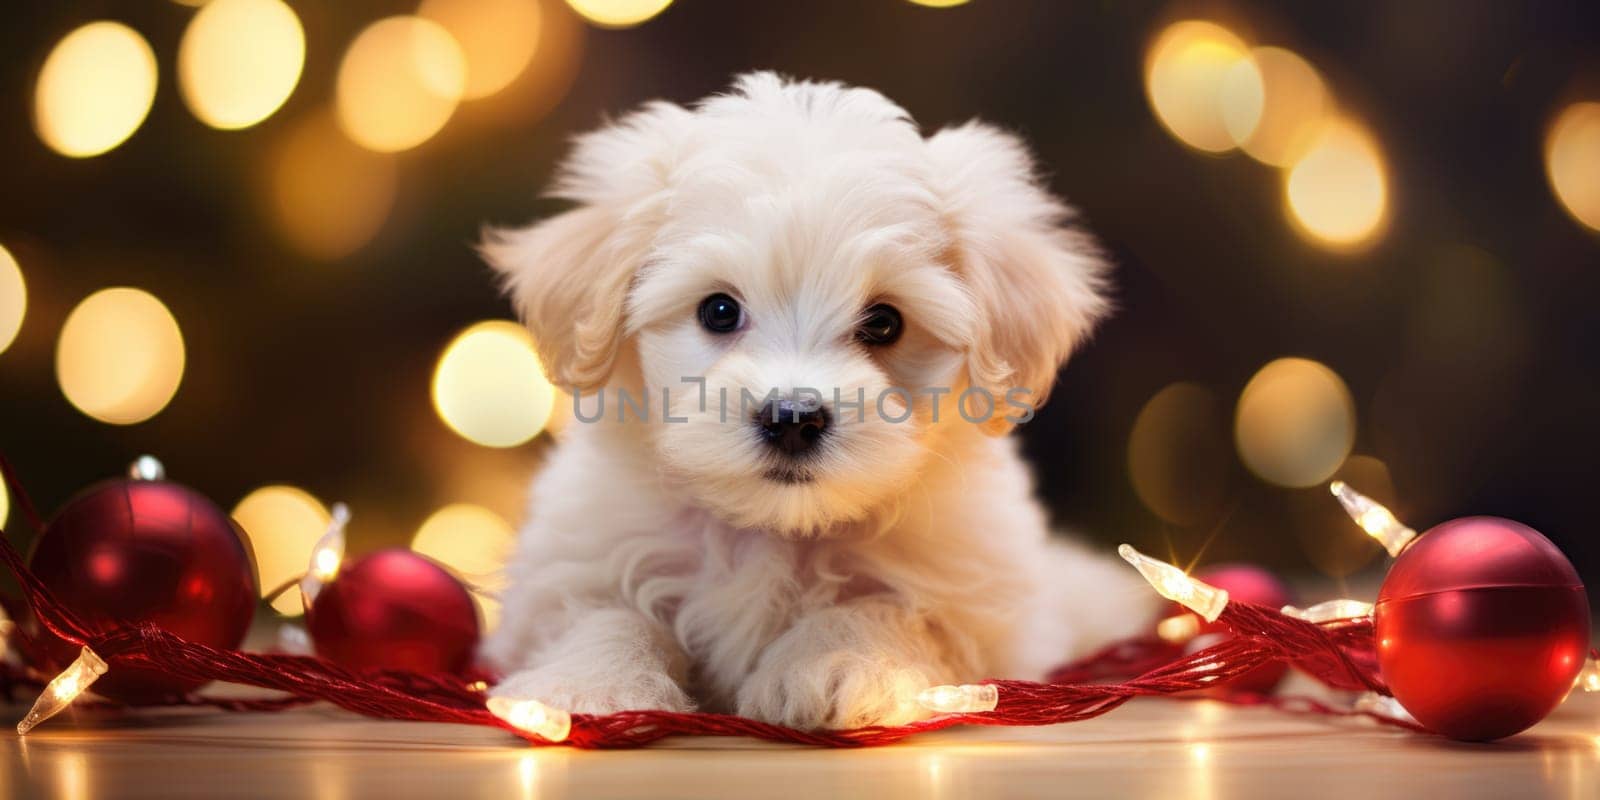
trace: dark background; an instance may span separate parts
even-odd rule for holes
[[[429,406],[429,379],[439,350],[467,323],[511,314],[469,247],[483,223],[523,222],[552,208],[536,197],[569,136],[651,97],[688,102],[725,87],[732,75],[755,67],[870,86],[899,102],[927,129],[977,116],[1021,132],[1115,259],[1119,313],[1069,367],[1050,405],[1022,432],[1043,496],[1062,525],[1106,544],[1124,540],[1189,561],[1253,560],[1293,575],[1370,575],[1382,565],[1323,490],[1268,485],[1245,469],[1232,449],[1232,408],[1244,383],[1267,361],[1296,354],[1323,362],[1344,378],[1356,403],[1356,453],[1371,457],[1358,477],[1417,529],[1458,515],[1495,513],[1528,523],[1555,540],[1595,588],[1600,582],[1593,453],[1600,442],[1600,262],[1596,236],[1563,212],[1544,178],[1543,138],[1551,117],[1570,100],[1600,97],[1600,6],[1584,1],[1527,3],[1450,0],[1202,4],[981,0],[954,9],[927,9],[899,0],[680,0],[644,26],[618,32],[568,24],[578,55],[565,97],[549,109],[512,110],[519,87],[463,107],[438,137],[397,157],[400,195],[378,237],[350,257],[327,263],[298,256],[267,220],[268,152],[289,125],[329,104],[338,60],[350,39],[373,19],[415,10],[409,2],[291,2],[307,30],[306,72],[285,107],[243,132],[212,131],[187,112],[174,81],[175,50],[193,9],[164,2],[32,2],[0,11],[0,240],[17,258],[29,283],[29,313],[17,341],[0,356],[0,445],[46,510],[145,451],[161,456],[171,474],[229,507],[254,486],[284,481],[356,507],[355,549],[403,542],[433,508],[466,499],[518,517],[518,494],[549,438],[506,452],[477,447],[448,433]],[[1192,16],[1218,20],[1258,43],[1286,46],[1310,60],[1381,143],[1391,183],[1388,231],[1360,254],[1328,252],[1298,235],[1284,214],[1280,173],[1239,155],[1212,157],[1182,146],[1157,123],[1143,91],[1143,51],[1167,21]],[[189,361],[177,398],[153,420],[124,428],[95,422],[69,406],[54,380],[53,350],[62,319],[85,295],[109,285],[137,285],[161,297],[183,326]],[[124,21],[147,37],[161,65],[160,88],[148,120],[123,146],[91,160],[64,159],[41,144],[30,123],[33,84],[48,50],[72,28],[102,17]],[[1128,438],[1148,398],[1176,380],[1198,383],[1214,399],[1179,454],[1220,498],[1189,525],[1168,524],[1147,510],[1129,481]]]

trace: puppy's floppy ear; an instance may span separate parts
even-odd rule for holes
[[[691,125],[691,113],[677,105],[654,102],[609,126],[579,137],[562,166],[549,195],[578,202],[579,207],[524,228],[486,229],[479,251],[501,277],[504,290],[533,334],[548,375],[560,386],[593,389],[605,383],[622,342],[625,300],[634,275],[647,257],[655,234],[665,219],[672,172]]]
[[[970,123],[942,130],[927,139],[933,182],[954,247],[950,257],[976,302],[980,316],[968,354],[968,375],[972,385],[988,390],[996,400],[996,411],[985,430],[998,436],[1012,427],[1004,417],[1017,411],[1006,406],[1007,391],[1015,387],[1029,391],[1018,399],[1037,407],[1047,397],[1060,367],[1111,307],[1105,295],[1107,267],[1087,234],[1064,227],[1074,215],[1071,209],[1041,186],[1029,153],[1018,137],[979,122]]]

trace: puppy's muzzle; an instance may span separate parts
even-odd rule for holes
[[[760,428],[763,439],[770,446],[790,456],[797,456],[811,449],[823,439],[831,420],[828,412],[820,403],[809,398],[794,399],[780,398],[769,402],[755,415],[754,422]]]

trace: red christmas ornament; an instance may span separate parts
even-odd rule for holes
[[[115,623],[150,623],[191,641],[223,649],[238,648],[251,622],[258,597],[255,565],[236,524],[205,497],[186,487],[160,479],[160,465],[147,457],[137,464],[151,479],[108,480],[84,490],[65,505],[36,541],[28,565],[58,600],[92,627],[107,627]],[[201,682],[179,680],[163,673],[120,666],[95,683],[93,692],[128,703],[155,702],[195,690]],[[41,631],[56,668],[67,666],[77,655],[78,648]]]
[[[1583,666],[1590,636],[1590,614],[1583,585],[1573,566],[1547,538],[1523,524],[1495,517],[1469,517],[1440,524],[1418,538],[1401,552],[1381,588],[1373,619],[1381,674],[1399,703],[1427,728],[1455,739],[1485,741],[1516,734],[1547,716],[1566,696]]]
[[[341,568],[336,577],[320,589],[307,613],[307,628],[318,654],[353,670],[397,669],[428,673],[461,673],[469,666],[479,637],[477,613],[469,593],[459,581],[434,562],[410,550],[394,548],[371,553]]]
[[[1210,585],[1227,591],[1231,600],[1239,600],[1275,609],[1295,603],[1293,594],[1283,582],[1263,568],[1248,564],[1222,564],[1201,570],[1193,577]],[[1288,665],[1280,661],[1263,665],[1217,687],[1229,689],[1268,693],[1274,690],[1288,672]],[[1208,622],[1175,602],[1166,618],[1188,619],[1178,627],[1193,625],[1192,642],[1207,644],[1232,636],[1221,622]]]

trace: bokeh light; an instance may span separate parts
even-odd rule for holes
[[[10,506],[9,493],[3,481],[0,481],[0,528],[7,524]]]
[[[1329,503],[1325,489],[1319,487],[1303,492],[1291,493],[1287,496],[1292,530],[1308,561],[1322,574],[1342,579],[1365,567],[1384,553],[1381,545],[1352,522],[1337,503]],[[1350,455],[1330,478],[1343,481],[1386,506],[1398,509],[1398,500],[1387,465],[1377,458],[1366,455]]]
[[[582,63],[587,38],[595,29],[567,7],[564,0],[529,0],[537,5],[539,16],[538,38],[530,61],[507,87],[495,94],[491,103],[474,103],[462,110],[464,124],[502,129],[530,125],[543,118],[571,91]],[[469,66],[469,81],[473,69]]]
[[[566,0],[569,6],[588,21],[598,26],[610,28],[624,28],[634,26],[649,20],[663,11],[671,4],[672,0]]]
[[[354,142],[377,152],[396,152],[416,147],[434,136],[454,114],[466,85],[466,61],[456,40],[439,23],[413,16],[394,16],[374,22],[360,33],[350,45],[340,65],[336,85],[336,106],[340,126]]]
[[[1130,479],[1141,502],[1161,519],[1181,526],[1214,520],[1226,498],[1230,454],[1225,407],[1213,393],[1196,383],[1174,383],[1158,391],[1138,413],[1128,441],[1128,462]]]
[[[373,238],[390,215],[397,189],[398,171],[392,156],[376,153],[357,146],[343,135],[330,112],[321,112],[298,121],[286,133],[270,157],[268,180],[272,215],[283,235],[303,254],[319,260],[333,261],[351,254]]]
[[[542,37],[542,14],[537,0],[424,0],[418,11],[419,16],[436,22],[449,32],[460,46],[466,61],[466,77],[462,98],[470,100],[489,96],[511,84],[529,65]]]
[[[1257,47],[1250,51],[1250,58],[1236,63],[1224,77],[1221,92],[1224,124],[1231,138],[1245,152],[1260,162],[1280,167],[1292,164],[1306,153],[1325,124],[1332,109],[1332,100],[1321,77],[1311,65],[1293,52],[1278,47]]]
[[[71,404],[90,417],[112,424],[134,424],[152,417],[166,406],[179,388],[185,365],[185,349],[178,323],[161,301],[141,289],[121,287],[102,290],[87,297],[70,313],[62,327],[56,353],[56,369],[59,385]]]
[[[34,123],[39,137],[51,148],[69,157],[88,157],[110,151],[136,132],[150,110],[157,88],[157,61],[149,45],[135,30],[117,22],[99,21],[82,26],[65,36],[46,58],[37,80]]]
[[[1347,119],[1337,119],[1327,123],[1305,153],[1286,173],[1285,196],[1290,215],[1300,229],[1317,243],[1338,248],[1349,248],[1368,242],[1378,230],[1386,215],[1388,190],[1384,164],[1376,142],[1361,126]]]
[[[1238,400],[1235,419],[1235,440],[1241,460],[1257,475],[1270,483],[1290,487],[1307,487],[1324,481],[1342,465],[1353,444],[1355,432],[1355,405],[1343,380],[1332,370],[1318,362],[1302,358],[1280,358],[1265,365],[1248,381]]]
[[[261,594],[265,596],[286,582],[305,573],[316,543],[326,531],[331,519],[330,513],[321,501],[302,489],[286,485],[267,485],[252,491],[235,506],[231,515],[244,531],[255,556]],[[303,603],[297,588],[282,593],[272,604],[274,610],[289,617],[303,613]]]
[[[1260,80],[1246,43],[1221,25],[1200,20],[1184,20],[1164,28],[1146,53],[1145,74],[1147,96],[1159,120],[1179,141],[1206,152],[1223,152],[1235,148],[1236,139],[1229,127],[1249,132],[1256,126],[1253,116],[1259,116],[1262,106]],[[1253,93],[1247,87],[1252,78],[1258,86]]]
[[[0,353],[4,352],[14,340],[19,332],[26,313],[26,287],[20,267],[12,255],[4,246],[0,244]]]
[[[486,628],[492,628],[499,618],[499,602],[485,594],[495,594],[505,586],[504,568],[514,545],[515,533],[510,524],[489,509],[471,504],[459,503],[444,507],[429,517],[418,530],[412,541],[412,549],[449,567],[461,577],[483,591],[472,592],[474,599],[483,615]]]
[[[1600,230],[1600,102],[1578,102],[1562,110],[1550,127],[1545,144],[1546,172],[1553,190],[1563,207],[1578,221],[1591,229]]]
[[[432,398],[439,417],[454,431],[472,442],[491,447],[512,447],[534,438],[544,427],[553,409],[554,391],[545,376],[530,334],[521,326],[506,320],[481,322],[466,329],[451,342],[440,357],[433,377]]]
[[[305,54],[305,37],[299,20],[292,9],[279,0],[214,0],[197,12],[184,33],[178,49],[178,76],[183,98],[194,115],[209,126],[221,129],[238,129],[252,126],[267,118],[287,100],[301,77]]]
[[[420,526],[412,541],[413,549],[450,567],[462,577],[475,583],[494,583],[500,579],[514,541],[514,531],[510,524],[494,512],[482,506],[465,503],[458,503],[444,507],[433,514]]]
[[[933,8],[947,8],[966,4],[970,0],[908,0],[913,4]]]

